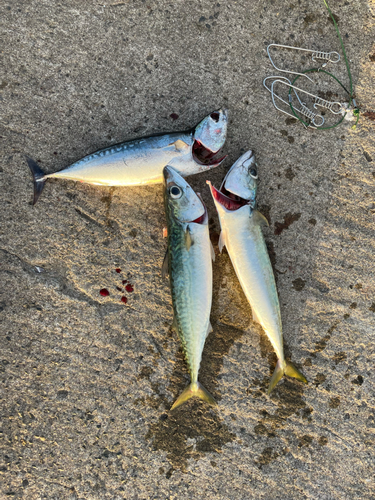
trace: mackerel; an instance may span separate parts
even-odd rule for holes
[[[265,217],[256,210],[257,174],[256,162],[252,151],[248,151],[237,160],[228,172],[219,190],[215,189],[207,180],[219,215],[221,230],[219,245],[220,253],[225,245],[242,288],[252,309],[253,319],[261,325],[266,333],[278,357],[278,361],[270,382],[268,390],[268,395],[284,374],[295,378],[307,384],[306,377],[290,362],[285,360],[283,345],[282,325],[279,302],[273,271],[261,229],[262,225],[269,225]]]
[[[160,134],[133,140],[107,147],[87,156],[58,172],[46,174],[35,161],[27,157],[27,161],[33,176],[34,184],[34,195],[33,204],[36,203],[44,187],[46,180],[52,178],[73,180],[95,185],[114,186],[126,186],[159,183],[163,182],[163,169],[165,165],[170,165],[183,176],[187,176],[208,170],[221,164],[225,157],[215,158],[215,154],[222,148],[225,142],[228,122],[227,111],[219,109],[207,116],[194,128],[186,132],[179,132]]]
[[[173,326],[180,338],[191,378],[191,383],[182,393],[173,405],[172,409],[176,408],[194,396],[214,405],[216,401],[198,381],[198,375],[204,346],[207,335],[211,332],[210,315],[212,299],[212,261],[214,254],[209,236],[207,211],[203,202],[184,179],[168,165],[164,170],[164,193],[168,235],[168,249],[163,266],[163,276],[169,271],[174,317]]]

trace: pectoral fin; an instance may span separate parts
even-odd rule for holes
[[[167,277],[169,273],[169,252],[167,248],[165,255],[162,266],[162,277],[163,279]]]
[[[164,148],[165,150],[172,151],[174,150],[181,153],[185,153],[189,149],[189,145],[187,143],[180,139],[179,139],[174,142],[169,144],[169,145]]]
[[[189,228],[189,226],[186,227],[185,237],[185,241],[187,250],[189,251],[190,248],[193,244],[193,240],[192,240]]]
[[[269,227],[269,225],[268,221],[265,216],[258,211],[256,210],[255,210],[252,212],[252,216],[255,223],[261,225]]]

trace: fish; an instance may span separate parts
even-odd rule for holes
[[[207,180],[219,216],[221,231],[219,239],[219,247],[220,253],[225,245],[231,261],[242,288],[251,307],[254,320],[262,326],[270,341],[277,355],[278,360],[267,391],[268,395],[284,375],[291,376],[307,384],[305,376],[289,361],[285,360],[283,345],[282,323],[278,295],[272,267],[261,228],[268,225],[268,221],[256,208],[257,181],[258,179],[257,166],[253,152],[249,150],[238,159],[229,170],[218,190]]]
[[[46,174],[32,158],[26,157],[27,162],[33,176],[34,186],[34,194],[33,203],[34,206],[43,190],[46,180],[52,178],[72,180],[90,184],[108,186],[126,186],[159,183],[163,183],[163,169],[165,165],[170,165],[183,176],[195,174],[216,167],[222,163],[227,156],[215,157],[225,143],[227,131],[228,115],[226,109],[220,109],[207,115],[199,124],[189,131],[158,134],[132,140],[104,148],[85,157],[58,172]]]
[[[207,210],[199,194],[195,193],[188,183],[171,166],[165,166],[164,171],[164,196],[168,235],[168,249],[164,261],[162,271],[163,276],[169,273],[174,316],[173,325],[180,339],[189,370],[191,381],[172,406],[173,410],[193,397],[197,397],[211,404],[216,404],[214,397],[198,382],[198,375],[204,346],[207,335],[212,331],[210,316],[212,300],[212,260],[215,256],[209,235]]]

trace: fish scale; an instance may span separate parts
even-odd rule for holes
[[[260,225],[269,225],[264,216],[255,210],[258,174],[254,155],[251,150],[242,155],[232,166],[225,177],[219,191],[208,182],[220,220],[221,232],[219,242],[220,252],[225,245],[239,281],[253,312],[253,320],[257,322],[262,326],[274,348],[278,358],[277,364],[269,385],[268,394],[273,389],[284,374],[295,378],[307,384],[306,378],[290,361],[286,361],[284,356],[282,326],[279,301],[273,271]]]
[[[172,298],[177,326],[177,332],[180,338],[187,360],[191,377],[193,381],[197,380],[203,347],[209,325],[209,318],[211,306],[211,301],[204,297],[205,293],[204,289],[199,290],[201,281],[212,282],[212,267],[208,259],[207,266],[202,265],[202,256],[205,252],[210,258],[210,251],[208,233],[208,227],[197,224],[190,224],[189,226],[194,242],[190,249],[186,250],[185,235],[186,230],[182,227],[174,226],[171,235],[169,247],[170,251],[170,269]]]
[[[270,340],[280,360],[284,364],[283,339],[281,334],[282,330],[279,301],[274,277],[266,246],[259,226],[251,215],[251,210],[250,206],[245,206],[221,218],[226,246],[241,286],[251,306],[254,313],[264,330],[268,332]]]
[[[205,341],[210,327],[210,315],[212,300],[212,255],[208,226],[208,217],[204,204],[182,177],[173,169],[167,165],[164,169],[165,188],[164,192],[168,232],[168,260],[174,318],[173,325],[179,336],[188,366],[191,379],[191,383],[182,393],[171,408],[175,408],[194,396],[198,397],[212,404],[216,402],[197,380]]]
[[[197,126],[188,131],[157,134],[135,139],[119,144],[109,146],[94,153],[90,154],[58,172],[46,174],[34,160],[26,158],[33,177],[34,185],[34,198],[33,203],[35,204],[43,190],[46,181],[51,178],[60,179],[67,179],[95,185],[112,186],[126,186],[161,183],[163,179],[163,167],[169,164],[183,176],[191,175],[218,166],[226,157],[215,158],[216,153],[221,149],[225,142],[227,129],[227,110],[218,110],[205,117]]]
[[[114,147],[112,146],[90,155],[73,164],[68,168],[56,173],[46,175],[46,178],[69,178],[102,185],[132,185],[161,182],[162,178],[161,171],[166,162],[177,166],[181,163],[194,163],[190,149],[193,143],[193,132],[186,134],[176,133],[156,135],[145,140],[134,140]],[[180,152],[176,146],[176,142],[181,145]]]

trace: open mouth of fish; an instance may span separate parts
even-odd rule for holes
[[[203,215],[192,221],[190,222],[192,223],[203,224],[204,220],[205,220],[206,214],[204,213]]]
[[[223,206],[228,210],[234,211],[246,205],[253,205],[250,201],[242,198],[226,190],[224,186],[221,186],[220,190],[218,190],[213,186],[211,184],[211,191],[215,200],[216,200]]]
[[[218,156],[221,150],[216,152],[212,152],[209,148],[207,148],[203,145],[197,140],[195,140],[193,145],[192,152],[193,157],[195,161],[199,164],[206,166],[213,166],[218,165],[228,156],[226,155],[222,156]]]

